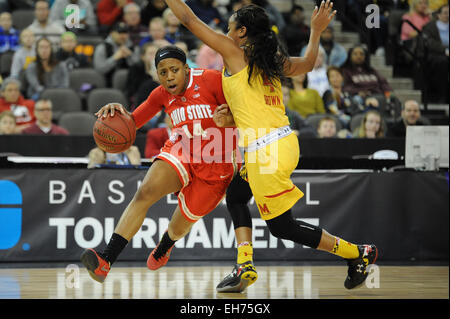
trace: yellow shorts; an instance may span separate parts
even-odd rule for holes
[[[283,138],[256,151],[245,153],[245,167],[248,181],[259,210],[262,219],[269,220],[280,215],[292,207],[298,200],[304,196],[303,192],[294,185],[290,178],[293,171],[296,167],[298,163],[300,153],[298,140],[295,134],[291,134]]]

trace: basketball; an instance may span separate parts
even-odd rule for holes
[[[110,153],[119,153],[126,150],[134,143],[136,136],[136,127],[133,118],[128,114],[123,114],[117,111],[112,118],[109,114],[106,118],[102,117],[98,118],[93,127],[93,136],[97,146],[104,151]]]

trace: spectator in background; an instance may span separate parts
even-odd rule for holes
[[[100,0],[97,4],[97,9],[96,11],[99,24],[99,31],[102,33],[108,33],[115,24],[122,21],[123,15],[123,9],[126,4],[134,2],[131,0]]]
[[[430,22],[431,18],[428,5],[428,0],[412,0],[410,6],[410,12],[403,15],[402,19],[410,21],[418,30],[422,30],[423,26]],[[403,23],[401,30],[401,40],[403,41],[415,38],[419,33],[411,26],[407,23]]]
[[[159,154],[161,149],[169,138],[170,137],[173,126],[170,116],[164,115],[164,126],[155,128],[148,130],[146,137],[145,156],[147,158],[151,158]]]
[[[334,31],[333,27],[329,25],[321,34],[320,43],[325,52],[325,64],[329,66],[332,65],[340,67],[344,64],[347,58],[347,53],[344,47],[338,43],[334,39]],[[304,55],[304,52],[301,54]]]
[[[230,0],[230,2],[227,7],[227,12],[228,13],[224,14],[225,21],[229,21],[229,19],[232,15],[235,12],[244,7],[244,4],[242,0]]]
[[[382,118],[379,112],[373,110],[369,110],[371,111],[366,112],[360,125],[353,133],[353,137],[358,138],[381,138],[385,137],[385,135],[382,123]]]
[[[278,33],[286,27],[286,23],[282,15],[277,8],[272,5],[268,0],[243,0],[241,1],[245,4],[244,5],[254,4],[264,8],[266,11],[272,24],[276,27],[275,32]]]
[[[367,44],[369,52],[377,56],[384,57],[385,55],[385,49],[386,41],[389,36],[388,27],[389,29],[389,19],[390,11],[396,8],[395,0],[378,0],[373,2],[379,7],[379,15],[378,19],[379,23],[379,26],[373,28],[367,29],[367,35],[366,39],[361,39]],[[397,4],[401,5],[401,0],[396,0]]]
[[[223,59],[221,55],[205,44],[201,44],[197,54],[196,59],[195,61],[199,68],[206,69],[212,69],[222,71],[223,67]]]
[[[129,37],[128,28],[125,23],[121,22],[114,26],[108,37],[101,43],[96,46],[94,54],[93,65],[95,69],[104,75],[108,86],[112,87],[112,77],[115,71],[119,69],[128,68],[139,60],[139,52],[133,45]]]
[[[36,135],[69,135],[69,132],[64,128],[52,123],[52,119],[53,115],[52,110],[52,103],[50,100],[42,99],[36,102],[35,107],[36,122],[22,131],[23,134]]]
[[[285,27],[280,31],[280,36],[287,48],[289,55],[293,56],[297,56],[307,44],[309,39],[310,30],[309,26],[305,24],[305,20],[304,11],[303,7],[299,5],[293,5],[289,15],[289,19]]]
[[[14,78],[8,78],[3,81],[1,88],[0,107],[0,112],[11,111],[15,117],[16,122],[18,131],[21,131],[25,128],[34,123],[36,119],[34,114],[35,102],[32,100],[26,99],[22,96],[20,92],[21,82]]]
[[[88,57],[83,54],[79,54],[74,51],[77,45],[77,38],[75,34],[70,31],[66,31],[61,37],[61,47],[56,53],[56,57],[60,62],[64,62],[69,72],[70,71],[77,68],[86,68],[91,66],[88,60]]]
[[[130,67],[127,77],[126,84],[126,95],[130,102],[133,108],[139,105],[143,101],[138,101],[136,94],[139,90],[141,85],[146,83],[146,87],[150,86],[151,90],[159,86],[157,73],[156,72],[156,68],[154,64],[155,55],[159,47],[153,43],[149,42],[144,45],[141,50],[141,59]],[[152,84],[151,86],[146,82],[148,81]]]
[[[293,84],[293,88],[290,90],[289,101],[287,105],[290,109],[297,112],[304,118],[312,114],[321,114],[325,113],[324,103],[322,99],[317,91],[313,89],[307,88],[308,84],[308,79],[306,74],[302,74],[292,78]]]
[[[20,71],[27,69],[28,65],[35,61],[36,57],[35,48],[34,49],[35,42],[35,38],[34,34],[32,30],[27,28],[22,31],[20,35],[20,39],[21,47],[14,53],[11,66],[10,76],[15,78],[19,78]]]
[[[10,135],[19,133],[21,133],[16,131],[16,122],[14,114],[10,111],[2,111],[4,112],[0,112],[0,135]]]
[[[149,0],[145,3],[147,4],[142,8],[141,13],[141,20],[143,25],[149,25],[150,21],[155,17],[162,17],[164,11],[167,7],[167,6],[164,0]]]
[[[170,8],[168,8],[163,12],[163,16],[164,24],[166,27],[166,38],[167,38],[169,42],[174,43],[178,41],[182,41],[183,36],[180,30],[180,22],[176,16],[175,16]]]
[[[189,66],[191,68],[199,68],[197,64],[190,59],[189,55],[188,47],[186,43],[182,41],[177,41],[175,44],[175,46],[179,47],[181,49],[185,52],[186,56],[186,62]]]
[[[226,25],[227,25],[220,13],[217,9],[213,4],[214,0],[187,0],[186,3],[192,10],[196,16],[204,22],[212,27],[217,27],[223,31],[225,31]]]
[[[316,137],[316,133],[313,127],[307,123],[299,113],[288,108],[285,108],[286,115],[289,119],[290,127],[297,136],[306,137]],[[285,105],[289,104],[290,96],[290,91],[293,86],[291,78],[285,78],[280,82],[282,83],[283,103]]]
[[[349,50],[348,57],[341,69],[344,77],[344,84],[343,91],[349,93],[359,104],[364,105],[364,100],[369,96],[377,96],[384,100],[384,104],[386,101],[385,96],[390,96],[392,89],[386,79],[370,66],[367,50],[361,46],[355,46]]]
[[[230,7],[235,0],[214,0],[214,4],[215,6],[223,17],[230,18],[228,17],[229,9]],[[228,21],[228,19],[225,19],[225,21]]]
[[[317,130],[317,134],[319,138],[332,138],[336,137],[337,131],[336,124],[335,120],[331,117],[330,116],[326,116],[319,120]]]
[[[64,27],[61,23],[57,21],[53,21],[49,19],[49,15],[50,11],[48,1],[38,0],[35,4],[35,9],[34,11],[35,15],[35,19],[29,27],[37,38],[43,37],[47,37],[51,42],[55,50],[59,47],[60,43],[60,35],[66,31]]]
[[[437,20],[433,20],[423,27],[423,34],[427,36],[428,63],[427,68],[430,76],[427,77],[428,85],[429,102],[449,104],[449,74],[448,70],[449,62],[449,5],[447,4],[438,9],[437,14]]]
[[[141,10],[139,6],[135,3],[130,3],[124,6],[123,13],[124,11],[123,19],[126,25],[128,26],[130,38],[134,46],[138,46],[147,30],[145,26],[141,24]]]
[[[331,88],[324,93],[322,97],[326,111],[338,117],[341,123],[345,127],[347,127],[350,121],[352,116],[363,111],[363,107],[356,103],[348,93],[343,91],[344,80],[343,75],[341,69],[335,66],[330,66],[327,70],[327,75]]]
[[[141,46],[148,42],[160,41],[164,41],[168,43],[166,45],[174,44],[170,41],[174,41],[171,38],[166,35],[166,31],[165,22],[163,18],[159,17],[155,17],[150,21],[148,29],[149,36],[145,37],[141,40],[140,45]]]
[[[20,36],[18,31],[12,27],[12,18],[10,12],[2,12],[0,15],[0,54],[9,51],[16,51],[20,48],[19,37]]]
[[[319,51],[317,57],[314,67],[308,74],[308,88],[316,90],[319,94],[321,96],[328,90],[330,89],[330,85],[328,81],[327,72],[327,66],[325,63],[325,57],[326,53],[322,47],[319,47]]]
[[[139,150],[137,146],[132,145],[126,151],[119,153],[107,153],[97,147],[91,150],[88,155],[89,160],[87,168],[89,169],[93,168],[97,165],[103,164],[124,165],[141,165],[141,156]]]
[[[410,126],[417,125],[425,125],[425,122],[421,118],[421,114],[420,107],[418,102],[414,100],[407,100],[402,106],[401,119],[388,128],[387,136],[392,137],[406,138],[406,127],[412,125]]]
[[[65,25],[69,30],[77,34],[96,34],[98,29],[97,24],[97,20],[92,3],[88,0],[55,0],[52,5],[50,11],[50,21],[59,21],[60,25]],[[72,25],[66,24],[66,18],[71,12],[66,9],[68,5],[77,5],[79,8],[79,21],[72,21]]]
[[[27,96],[33,100],[37,100],[43,91],[48,88],[69,88],[69,73],[65,64],[57,60],[52,48],[50,40],[44,37],[39,39],[36,43],[36,61],[31,64],[26,70],[25,75],[28,84],[27,91]]]

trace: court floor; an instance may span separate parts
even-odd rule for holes
[[[64,267],[52,268],[15,268],[3,266],[0,270],[0,299],[16,298],[21,299],[136,299],[340,299],[449,299],[449,266],[376,266],[371,268],[369,278],[363,286],[354,290],[346,290],[343,285],[347,270],[346,266],[295,265],[281,266],[257,266],[259,279],[243,293],[216,293],[215,288],[219,281],[231,270],[231,266],[167,266],[156,271],[151,271],[143,267],[113,267],[106,281],[102,284],[93,281],[81,264],[69,264]]]

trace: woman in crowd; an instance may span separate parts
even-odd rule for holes
[[[27,96],[33,100],[37,100],[43,91],[48,88],[69,88],[69,73],[67,67],[63,62],[59,62],[54,55],[51,43],[47,38],[43,37],[36,42],[36,61],[31,64],[27,69],[25,73],[26,79],[28,83]]]
[[[381,114],[376,111],[372,110],[367,112],[366,112],[364,116],[360,126],[357,128],[353,134],[353,137],[360,138],[380,138],[385,137],[385,134]]]
[[[323,101],[317,90],[308,88],[308,78],[307,74],[302,74],[292,77],[293,89],[290,90],[290,97],[289,101],[287,105],[289,109],[293,110],[300,114],[304,118],[313,114],[320,114],[325,113],[325,110]]]

